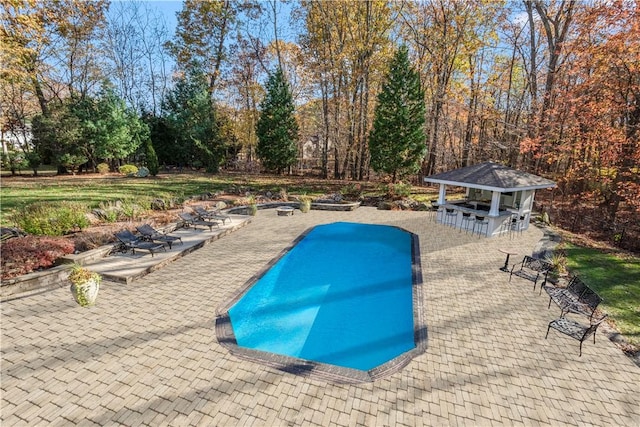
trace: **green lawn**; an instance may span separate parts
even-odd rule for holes
[[[566,245],[567,265],[570,271],[579,275],[581,279],[602,297],[603,301],[600,306],[612,318],[621,334],[625,336],[634,346],[640,346],[640,262],[639,258],[625,259],[593,249],[570,245]]]
[[[247,191],[263,194],[269,191],[277,195],[283,188],[291,195],[307,194],[312,196],[337,191],[349,183],[338,181],[332,181],[295,177],[281,176],[220,174],[216,175],[193,173],[183,174],[161,174],[156,177],[141,178],[112,175],[101,176],[96,174],[74,176],[44,176],[34,177],[26,175],[13,177],[3,176],[0,192],[0,224],[11,225],[9,213],[18,206],[39,202],[73,201],[83,203],[92,208],[98,207],[101,202],[147,198],[184,198],[201,194],[233,190],[241,197]]]

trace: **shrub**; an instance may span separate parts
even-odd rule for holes
[[[286,188],[281,188],[279,193],[280,197],[281,200],[286,202],[289,201],[289,196],[288,192]]]
[[[10,169],[13,176],[18,171],[22,170],[28,167],[28,162],[24,154],[19,152],[10,151],[7,153],[2,153],[2,167],[5,169]]]
[[[398,183],[396,184],[388,184],[383,186],[383,190],[385,193],[387,198],[394,200],[410,197],[411,193],[411,186],[408,184]]]
[[[355,183],[351,183],[341,188],[340,192],[345,198],[352,199],[356,200],[359,199],[362,193],[362,186],[359,184]]]
[[[110,243],[114,241],[113,231],[110,227],[108,231],[99,231],[87,233],[80,233],[73,238],[76,250],[82,252],[98,248],[102,246]]]
[[[42,160],[39,154],[35,152],[29,152],[25,154],[25,157],[29,167],[33,170],[34,174],[34,176],[37,175],[37,169],[41,166],[42,162]]]
[[[75,155],[68,153],[64,153],[58,160],[60,165],[71,171],[74,176],[81,165],[87,162],[89,160],[85,156],[79,155]]]
[[[97,165],[97,169],[98,173],[103,175],[108,173],[110,169],[109,165],[106,163],[101,163]]]
[[[112,223],[117,221],[121,214],[122,210],[119,202],[106,201],[104,202],[100,202],[99,209],[99,215],[101,219],[107,222]]]
[[[125,199],[120,202],[121,212],[127,220],[134,220],[140,217],[140,215],[146,211],[151,209],[151,200],[146,198],[140,198],[135,200],[131,199]]]
[[[41,268],[48,268],[54,265],[55,261],[59,258],[63,256],[74,252],[74,243],[66,238],[58,238],[30,236],[27,237],[11,239],[3,243],[1,257],[2,279],[6,279],[29,273]]]
[[[88,208],[84,204],[76,202],[60,202],[56,203],[44,202],[40,202],[18,208],[12,215],[13,220],[21,229],[30,234],[40,235],[59,236],[66,234],[77,229],[82,229],[88,227],[90,223],[86,215]]]
[[[129,164],[127,164],[119,167],[119,172],[124,175],[129,176],[134,176],[137,174],[138,170],[137,166]]]

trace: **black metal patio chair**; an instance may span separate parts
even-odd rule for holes
[[[513,265],[510,274],[509,281],[511,281],[512,276],[515,275],[530,281],[534,283],[533,290],[535,290],[538,281],[542,278],[541,288],[545,286],[547,279],[548,272],[554,267],[551,264],[544,260],[524,255],[522,262]]]
[[[552,328],[579,341],[580,343],[580,350],[579,357],[582,353],[582,343],[592,335],[593,335],[595,345],[595,335],[599,326],[605,319],[607,316],[606,314],[596,322],[587,326],[566,317],[561,317],[549,323],[545,339],[547,339],[550,329]]]

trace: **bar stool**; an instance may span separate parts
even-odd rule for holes
[[[471,224],[472,227],[471,221],[474,221],[474,218],[471,217],[471,213],[465,212],[463,212],[462,215],[460,231],[464,228],[465,230],[465,234],[467,234]]]
[[[443,220],[444,212],[444,208],[441,206],[436,210],[435,215],[435,222],[444,222]]]
[[[515,215],[511,218],[510,232],[510,236],[513,236],[514,233],[522,233],[525,217],[524,215],[521,216]]]
[[[500,228],[500,236],[504,236],[506,234],[510,234],[511,226],[513,215],[511,215],[503,220],[501,225]]]
[[[439,213],[439,206],[437,202],[437,201],[432,200],[431,202],[430,200],[430,211],[433,212],[432,218],[432,222],[437,222],[437,218]]]
[[[501,226],[501,236],[503,233],[507,233],[510,237],[514,226],[514,222],[515,222],[517,218],[517,214],[512,214],[512,215],[504,220]]]
[[[484,235],[486,236],[488,231],[488,227],[489,221],[483,216],[476,215],[473,227],[472,236],[476,231],[476,226],[478,230],[478,234],[479,238],[481,236],[482,228],[484,228]]]
[[[455,227],[456,224],[457,212],[455,209],[451,208],[445,208],[446,213],[445,214],[445,225],[447,225]]]

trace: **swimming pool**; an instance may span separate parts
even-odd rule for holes
[[[340,222],[315,227],[299,238],[296,244],[282,255],[235,299],[226,313],[234,345],[255,352],[297,359],[296,364],[323,364],[354,370],[369,372],[415,350],[420,319],[416,319],[414,303],[416,288],[421,282],[420,275],[417,236],[397,227],[391,226]]]

